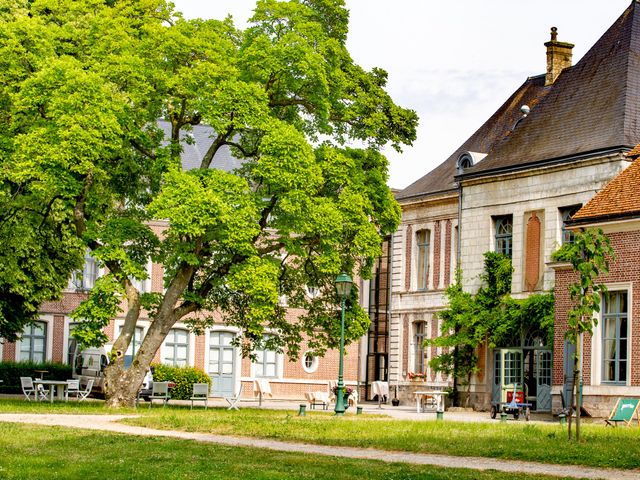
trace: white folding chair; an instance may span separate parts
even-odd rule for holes
[[[65,401],[69,401],[69,396],[71,395],[75,396],[77,400],[79,400],[80,390],[80,381],[76,379],[72,379],[74,380],[67,380],[67,385],[65,393]]]
[[[47,394],[43,387],[39,384],[36,389],[33,383],[33,379],[30,377],[20,377],[21,385],[23,393],[28,401],[32,401],[30,397],[33,394],[35,401],[47,399]]]
[[[229,406],[226,410],[239,410],[239,406],[238,405],[240,401],[242,390],[241,388],[236,395],[231,397],[224,397]]]
[[[89,379],[85,388],[85,390],[79,390],[78,395],[78,401],[84,401],[89,395],[91,393],[94,382],[94,379]]]
[[[194,401],[204,401],[205,405],[205,410],[208,409],[209,384],[205,383],[194,383],[192,389],[192,395],[190,399],[191,401],[191,410],[193,407]]]

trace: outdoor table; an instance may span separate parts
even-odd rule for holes
[[[43,377],[45,373],[49,373],[48,371],[44,370],[34,370],[35,373],[39,373],[40,375],[40,379],[43,379]]]
[[[38,384],[45,386],[49,386],[49,392],[50,402],[53,403],[53,399],[54,387],[57,391],[57,398],[61,399],[65,398],[65,390],[69,384],[65,381],[55,380],[34,380],[33,382],[37,389]],[[38,401],[38,397],[36,394],[36,401]]]
[[[444,397],[449,393],[445,391],[415,391],[416,399],[416,403],[417,413],[421,413],[422,409],[421,407],[423,398],[433,397],[436,405],[436,412],[444,412]]]

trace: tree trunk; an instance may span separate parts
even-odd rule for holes
[[[128,298],[135,300],[129,303],[130,307],[125,318],[125,325],[121,334],[114,344],[115,358],[113,362],[105,371],[105,389],[106,405],[111,408],[134,407],[141,385],[155,355],[170,330],[179,319],[194,309],[182,307],[177,309],[175,307],[183,293],[194,270],[192,266],[185,266],[179,270],[165,293],[162,303],[128,369],[124,369],[124,354],[127,349],[139,315],[139,295],[137,291],[131,296],[127,285]]]
[[[121,359],[108,367],[105,373],[105,383],[106,405],[111,408],[131,407],[135,406],[137,396],[145,376],[157,351],[160,347],[166,336],[177,320],[172,317],[166,318],[157,317],[152,323],[139,348],[129,368],[125,370],[123,360]]]
[[[581,334],[577,333],[576,338],[576,355],[574,373],[574,383],[576,390],[576,441],[579,442],[580,440],[581,406],[581,387],[580,389],[581,381],[581,361],[580,363],[581,355],[581,350],[582,346],[581,341]]]

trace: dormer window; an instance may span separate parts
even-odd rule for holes
[[[472,167],[483,159],[487,155],[483,153],[473,152],[463,152],[459,157],[457,163],[457,171],[459,175],[466,169]]]

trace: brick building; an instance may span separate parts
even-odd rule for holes
[[[610,264],[609,273],[598,278],[598,282],[607,286],[608,292],[603,295],[601,309],[594,317],[596,323],[591,336],[585,334],[582,355],[583,404],[589,413],[603,416],[608,414],[617,398],[627,396],[640,397],[640,296],[640,200],[640,149],[636,148],[627,155],[633,162],[575,214],[570,224],[572,228],[601,228],[608,237],[615,252],[615,258]],[[572,356],[576,348],[563,339],[567,328],[567,313],[572,306],[567,287],[576,280],[576,275],[569,265],[557,263],[555,296],[556,302],[553,389],[554,387],[554,409],[562,408],[560,392],[567,399],[572,377]]]
[[[274,398],[304,398],[304,392],[327,391],[329,381],[336,381],[338,376],[338,352],[330,349],[323,358],[311,356],[303,342],[300,358],[290,358],[286,353],[282,354],[267,350],[256,352],[256,362],[241,357],[239,349],[232,346],[231,341],[238,333],[238,329],[226,326],[218,315],[218,324],[205,330],[203,335],[196,335],[183,323],[177,323],[171,331],[153,361],[176,365],[188,365],[200,368],[209,374],[213,381],[212,395],[229,396],[242,389],[244,398],[253,397],[253,379],[268,378]],[[101,271],[94,259],[87,254],[82,274],[74,274],[59,301],[45,303],[42,307],[39,322],[25,329],[21,341],[14,343],[0,342],[0,359],[4,361],[34,360],[70,363],[76,342],[69,336],[74,324],[69,314],[83,301]],[[211,145],[210,128],[198,125],[182,138],[182,163],[184,169],[197,168],[202,154]],[[346,385],[356,386],[365,370],[360,368],[365,340],[348,345],[345,350],[344,377]],[[163,291],[163,266],[150,261],[147,267],[148,280],[134,282],[141,293]],[[214,157],[211,167],[229,171],[241,165],[225,145]],[[148,314],[143,311],[137,324],[135,335],[125,355],[131,357],[139,346],[150,324]],[[105,330],[110,342],[114,341],[124,323],[123,316],[113,320]],[[158,235],[167,225],[159,221],[148,224]],[[293,322],[302,311],[290,308],[286,315]],[[170,131],[168,122],[160,122],[167,136]],[[286,306],[286,298],[280,301]]]

